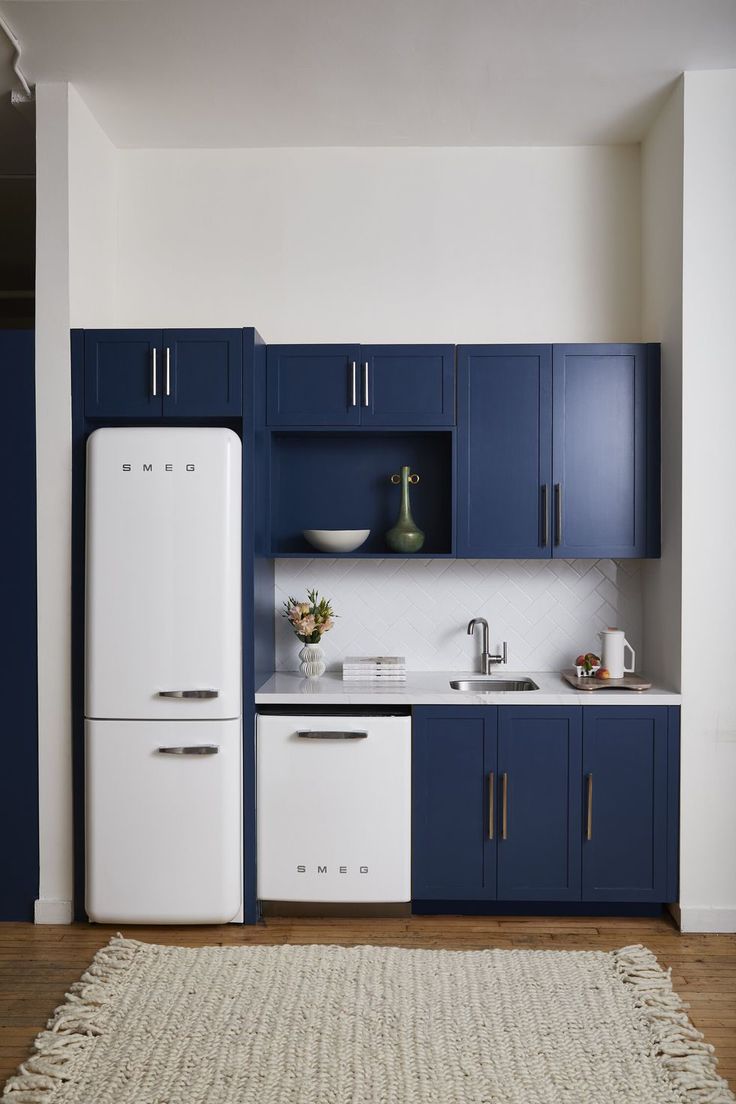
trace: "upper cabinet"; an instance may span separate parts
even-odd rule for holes
[[[243,330],[205,330],[185,329],[181,330],[89,330],[84,333],[85,414],[90,418],[127,419],[178,417],[239,416],[242,412]]]
[[[550,346],[461,346],[458,357],[458,552],[461,557],[540,558],[550,556],[549,491],[552,466],[552,354]]]
[[[458,555],[483,558],[561,558],[636,557],[659,556],[659,346],[618,344],[553,346],[460,346],[458,352],[459,433],[458,450]]]
[[[354,426],[393,427],[441,426],[455,424],[454,347],[429,345],[364,346],[356,345],[274,345],[267,349],[267,421],[271,426],[347,427]]]

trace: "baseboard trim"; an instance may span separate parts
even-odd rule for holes
[[[679,913],[680,930],[684,933],[720,933],[725,934],[736,933],[736,908],[704,907],[690,907],[680,904]]]
[[[71,900],[53,899],[42,899],[35,900],[34,909],[34,923],[38,925],[63,925],[72,923],[73,917],[73,905]]]

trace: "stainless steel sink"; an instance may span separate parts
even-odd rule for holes
[[[470,679],[450,680],[450,687],[461,692],[514,692],[539,690],[538,685],[530,678],[509,679],[493,678],[478,678]]]

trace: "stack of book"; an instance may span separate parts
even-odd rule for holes
[[[342,672],[344,681],[351,681],[391,683],[406,681],[406,664],[405,657],[389,656],[357,657],[353,656],[345,659],[343,663]]]

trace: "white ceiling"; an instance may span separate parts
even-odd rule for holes
[[[636,141],[642,136],[668,89],[682,70],[736,67],[736,0],[44,0],[3,2],[3,10],[23,42],[26,73],[35,81],[68,80],[76,84],[115,144],[128,147],[236,147],[240,146],[581,144]]]

